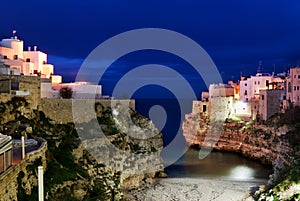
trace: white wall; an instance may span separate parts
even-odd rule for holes
[[[24,59],[26,62],[26,59],[30,59],[30,63],[31,61],[33,64],[34,71],[35,70],[37,70],[37,72],[41,72],[42,70],[42,66],[47,63],[47,54],[44,53],[39,51],[24,51]]]
[[[12,38],[10,39],[2,39],[1,43],[0,41],[0,46],[3,46],[8,48],[12,48],[13,50],[13,55],[18,55],[18,58],[22,59],[23,57],[23,51],[24,45],[23,41],[20,40],[16,38]]]

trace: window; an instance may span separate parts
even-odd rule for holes
[[[260,83],[260,81],[258,81],[258,86]]]
[[[269,80],[266,80],[266,87],[270,86],[269,85]]]
[[[30,62],[30,58],[26,58],[26,62]]]
[[[19,82],[11,82],[11,90],[19,90]]]
[[[7,59],[9,58],[5,55],[4,54],[3,59]]]
[[[300,75],[298,75],[298,79],[300,79]]]
[[[206,112],[206,108],[207,109],[205,104],[204,106],[203,104],[203,112]]]
[[[18,59],[18,55],[14,55],[14,60],[17,60]]]
[[[245,86],[247,86],[247,83],[245,83]]]
[[[299,90],[299,86],[297,86],[297,90]]]
[[[262,94],[261,99],[264,100],[264,95],[263,96]]]
[[[254,83],[256,86],[256,81]]]
[[[247,95],[247,90],[245,90],[244,95]]]
[[[289,82],[288,85],[288,92],[291,92],[292,90],[291,82]]]
[[[43,61],[43,64],[46,64],[46,61]]]

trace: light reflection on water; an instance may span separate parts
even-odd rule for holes
[[[248,167],[246,166],[241,165],[236,167],[231,170],[229,175],[227,176],[230,178],[236,180],[245,180],[254,179],[255,171],[257,170]]]
[[[271,167],[263,165],[256,161],[248,159],[237,154],[225,152],[213,152],[208,155],[205,159],[200,160],[198,157],[198,150],[190,148],[178,161],[165,169],[166,173],[171,177],[209,177],[226,179],[235,180],[245,180],[264,179],[268,179],[271,172]]]

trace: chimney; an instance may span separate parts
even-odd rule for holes
[[[37,51],[37,46],[34,46],[34,51]]]
[[[28,51],[31,51],[31,47],[29,45],[28,47]]]

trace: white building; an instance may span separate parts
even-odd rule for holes
[[[101,98],[102,96],[102,89],[101,85],[96,85],[89,82],[76,82],[72,83],[63,83],[55,85],[53,85],[53,89],[57,91],[58,91],[62,88],[66,87],[71,89],[73,92],[73,98],[82,99],[88,99]]]
[[[101,85],[96,85],[86,82],[66,83],[62,83],[62,76],[58,75],[54,75],[54,66],[47,63],[47,54],[43,52],[37,50],[37,46],[34,46],[33,50],[29,46],[27,51],[24,51],[24,42],[15,36],[8,39],[2,39],[0,42],[0,75],[14,75],[37,76],[41,77],[40,93],[41,91],[41,98],[60,98],[59,90],[64,87],[69,87],[73,92],[73,97],[78,98],[98,98],[102,97],[102,90]]]
[[[255,100],[259,100],[260,94],[260,90],[275,89],[283,89],[284,84],[284,79],[282,79],[278,77],[274,77],[273,75],[265,73],[258,73],[254,76],[249,77],[251,78],[242,78],[240,82],[240,100],[243,101],[249,101],[255,99]]]
[[[269,88],[269,85],[272,81],[273,76],[269,74],[267,74],[257,73],[256,75],[246,79],[242,79],[240,82],[240,100],[245,101],[249,101],[252,99],[259,99],[259,92],[260,90],[264,90]]]
[[[28,51],[24,51],[24,42],[15,36],[8,39],[3,39],[0,42],[0,61],[6,65],[13,69],[18,69],[22,75],[39,75],[43,78],[51,78],[54,73],[54,66],[51,64],[47,64],[47,54],[37,50],[37,46],[36,45],[32,51],[30,47],[28,47]],[[58,79],[52,80],[57,82]],[[0,72],[6,72],[5,70]]]

